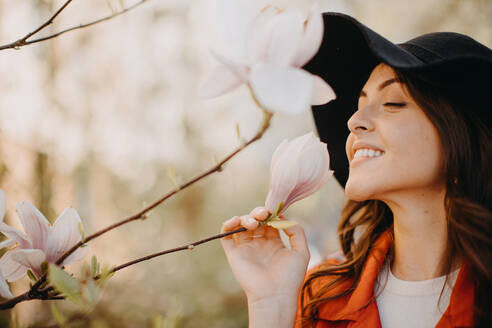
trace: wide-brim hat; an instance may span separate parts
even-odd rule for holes
[[[327,143],[330,156],[330,167],[339,183],[344,187],[348,177],[349,165],[345,150],[346,140],[350,131],[347,126],[347,121],[357,109],[360,92],[374,67],[382,62],[398,70],[416,75],[435,86],[443,93],[465,104],[470,104],[469,109],[477,112],[479,118],[483,119],[488,126],[492,121],[492,50],[468,36],[452,32],[441,32],[425,34],[400,44],[395,44],[348,15],[324,12],[324,34],[322,43],[318,52],[304,67],[307,71],[320,76],[334,89],[337,99],[326,104],[312,107],[312,112],[320,140]]]

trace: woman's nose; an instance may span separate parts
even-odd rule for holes
[[[363,131],[372,130],[373,128],[373,124],[371,120],[367,117],[368,115],[367,110],[368,112],[368,108],[361,108],[363,109],[358,109],[349,119],[347,122],[348,129],[353,133],[359,133]]]

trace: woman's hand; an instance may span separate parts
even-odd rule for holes
[[[259,226],[259,222],[264,220],[270,215],[265,207],[256,207],[249,215],[236,216],[224,222],[221,232],[228,232],[243,227],[248,228],[246,232],[241,232],[222,238],[221,242],[232,270],[238,282],[247,295],[249,304],[280,300],[293,299],[295,304],[299,290],[304,278],[310,256],[303,228],[299,224],[284,230],[289,237],[291,248],[290,250],[284,246],[277,229],[269,226]],[[280,216],[281,219],[286,217]]]

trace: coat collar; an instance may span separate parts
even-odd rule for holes
[[[354,321],[350,327],[381,327],[377,305],[374,299],[374,285],[384,262],[389,249],[393,241],[393,227],[389,227],[374,243],[362,270],[360,281],[352,292],[346,296],[326,303],[320,306],[318,314],[320,319],[331,321]],[[471,327],[473,320],[473,284],[468,263],[465,261],[459,273],[451,294],[449,306],[438,323],[436,327],[440,328],[457,327]],[[340,286],[340,288],[346,288],[352,283],[349,281]]]
[[[469,327],[473,326],[474,286],[469,263],[465,261],[459,273],[450,298],[450,304],[442,317],[436,326],[436,328],[454,327]]]

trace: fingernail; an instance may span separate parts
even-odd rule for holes
[[[257,222],[256,221],[254,218],[250,217],[249,218],[248,216],[247,221],[249,224],[253,224]]]

